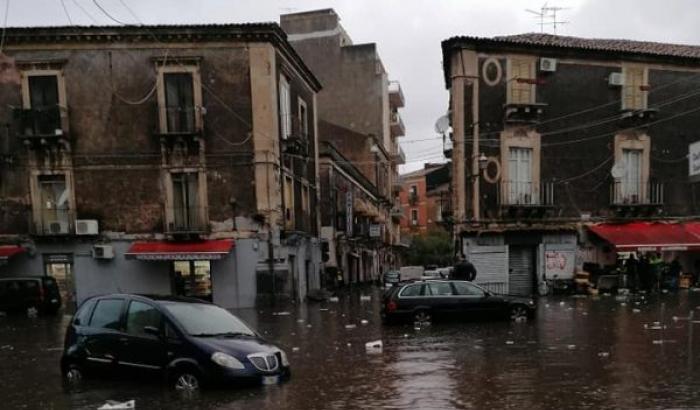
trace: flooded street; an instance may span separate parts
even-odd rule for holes
[[[108,400],[136,400],[137,409],[175,408],[192,409],[253,408],[257,409],[374,408],[449,409],[527,408],[531,409],[600,408],[650,409],[655,408],[697,408],[700,398],[700,330],[695,328],[694,357],[689,357],[688,328],[683,318],[700,303],[700,294],[686,291],[642,299],[632,297],[625,302],[612,296],[540,298],[537,319],[529,323],[489,322],[436,324],[419,330],[410,325],[385,327],[379,321],[378,291],[366,291],[373,299],[361,302],[358,294],[341,298],[339,303],[307,304],[234,312],[289,353],[293,375],[290,382],[280,385],[239,390],[205,391],[196,397],[184,398],[160,385],[129,381],[97,380],[88,382],[80,391],[68,393],[62,389],[58,364],[67,317],[44,318],[0,317],[0,395],[5,409],[96,409]],[[382,339],[384,346],[382,354],[366,354],[365,342]]]

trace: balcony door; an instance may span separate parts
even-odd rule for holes
[[[195,128],[195,110],[193,86],[193,77],[191,73],[164,73],[167,131],[170,133],[187,133],[194,132]]]
[[[173,224],[174,222],[173,230],[178,231],[190,231],[200,229],[199,222],[198,177],[198,173],[190,172],[188,173],[176,173],[172,174],[173,193]]]
[[[69,194],[67,187],[65,175],[61,174],[59,175],[40,175],[38,179],[41,221],[41,231],[45,234],[65,234],[69,233],[70,227],[70,217]]]
[[[55,135],[56,131],[61,129],[59,107],[58,82],[57,76],[53,75],[33,75],[28,77],[29,95],[29,102],[31,109],[32,121],[25,123],[25,127],[31,126],[31,133],[25,130],[26,135]]]
[[[638,203],[642,200],[641,195],[642,197],[642,150],[636,149],[623,149],[623,163],[625,171],[621,181],[621,187],[620,192],[622,196],[622,202],[627,203]]]
[[[513,205],[529,205],[538,203],[534,194],[532,172],[532,148],[510,147],[509,154],[509,164],[508,173],[509,179],[507,182],[507,192],[508,204]]]

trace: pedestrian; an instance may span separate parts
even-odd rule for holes
[[[651,268],[649,262],[648,256],[644,253],[641,257],[637,267],[640,280],[640,287],[645,291],[649,291],[651,287],[651,278],[650,280],[651,272]]]
[[[629,288],[636,292],[638,288],[639,277],[638,276],[638,262],[636,258],[634,253],[630,253],[630,257],[626,260],[625,265],[626,274],[628,278]]]
[[[450,279],[457,280],[462,280],[473,281],[475,278],[477,273],[476,269],[472,263],[468,261],[463,258],[460,258],[460,261],[456,263],[452,272]]]
[[[658,253],[653,254],[649,261],[651,274],[650,277],[652,284],[653,289],[660,292],[661,286],[661,279],[663,260],[660,253],[656,252]]]
[[[677,257],[676,256],[671,263],[668,271],[670,278],[669,284],[672,290],[678,290],[678,285],[682,271],[682,267]]]

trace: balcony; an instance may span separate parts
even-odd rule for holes
[[[391,218],[395,220],[399,220],[404,217],[404,212],[403,208],[399,206],[396,206],[391,209],[390,214]]]
[[[641,181],[615,181],[610,188],[610,193],[611,205],[619,207],[632,206],[660,206],[664,204],[664,183]]]
[[[282,138],[282,151],[286,154],[304,157],[309,157],[309,141],[308,130],[302,125],[297,117],[292,117],[292,126],[290,135],[286,138]]]
[[[399,82],[397,81],[390,81],[388,87],[389,99],[390,105],[394,108],[401,108],[405,106],[405,100],[403,92]]]
[[[401,165],[406,163],[406,157],[404,152],[401,147],[396,144],[394,152],[392,152],[391,156],[391,160],[397,164]]]
[[[22,109],[19,108],[14,110],[15,123],[19,137],[29,142],[34,141],[39,141],[42,143],[56,142],[61,139],[66,138],[67,122],[67,110],[58,106],[53,107]]]
[[[199,207],[171,207],[167,209],[166,214],[169,220],[165,230],[167,234],[178,235],[199,234],[208,232],[209,228],[206,218],[206,209]]]
[[[397,194],[403,190],[403,186],[401,182],[397,180],[395,180],[392,185],[392,190],[394,194]]]
[[[398,112],[393,112],[390,116],[390,130],[393,137],[399,137],[405,135],[405,126],[401,117]]]
[[[548,104],[536,103],[531,103],[527,104],[519,103],[509,103],[504,105],[504,121],[509,124],[537,124],[544,112],[544,109]]]
[[[554,184],[550,182],[543,183],[512,181],[504,181],[500,183],[498,191],[498,205],[512,216],[543,216],[546,209],[554,207]]]
[[[74,225],[75,219],[73,210],[69,209],[45,208],[41,210],[41,216],[35,226],[35,234],[43,236],[63,236],[72,235],[74,232]]]
[[[642,126],[657,119],[659,111],[658,109],[650,108],[646,108],[642,109],[623,109],[621,112],[619,122],[619,126],[623,128],[636,127]]]

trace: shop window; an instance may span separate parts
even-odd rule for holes
[[[173,266],[175,277],[176,294],[182,296],[187,296],[201,298],[210,300],[212,293],[212,286],[210,261],[206,260],[198,260],[196,261],[174,261]]]
[[[44,255],[44,260],[45,274],[54,278],[64,305],[69,312],[76,307],[77,302],[74,277],[72,266],[72,255],[51,254],[49,255]]]

